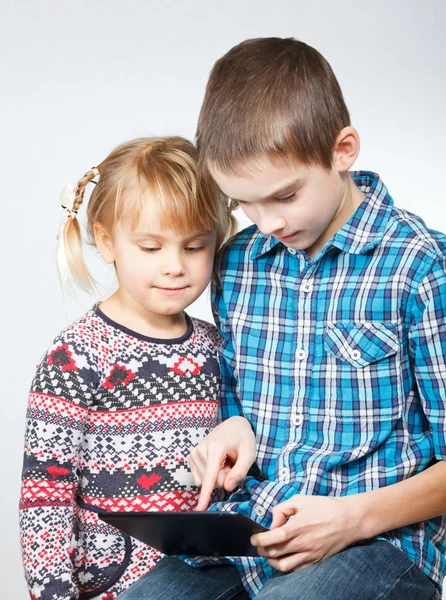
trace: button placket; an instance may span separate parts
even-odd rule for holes
[[[290,470],[286,467],[282,467],[279,471],[279,478],[281,482],[285,482],[289,481],[290,474]]]
[[[297,352],[296,356],[299,361],[301,361],[305,359],[307,355],[306,351],[302,349],[299,349]]]
[[[306,424],[304,416],[308,414],[308,400],[306,392],[309,371],[312,367],[311,362],[313,320],[311,316],[313,313],[317,294],[315,293],[317,264],[305,262],[302,266],[295,288],[296,314],[295,356],[293,396],[290,406],[290,413],[288,419],[288,426],[290,430],[290,437],[294,442],[294,450],[304,444],[306,433]],[[295,473],[292,469],[292,478],[295,479]]]
[[[295,413],[297,414],[293,415],[292,420],[293,425],[297,427],[301,427],[304,421],[303,414],[299,413]]]
[[[306,280],[302,285],[302,291],[306,293],[309,293],[313,291],[313,289],[314,285],[313,280]]]

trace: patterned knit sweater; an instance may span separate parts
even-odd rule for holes
[[[33,381],[28,403],[20,513],[22,555],[30,596],[33,600],[99,599],[112,600],[151,568],[160,556],[157,551],[117,530],[99,519],[97,515],[104,511],[191,510],[196,504],[199,494],[187,465],[187,457],[193,447],[216,425],[220,384],[217,350],[219,339],[216,329],[204,321],[187,317],[188,329],[185,335],[176,340],[160,340],[148,338],[131,331],[107,318],[97,306],[60,333],[42,360]]]

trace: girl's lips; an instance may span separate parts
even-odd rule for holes
[[[155,288],[157,289],[161,292],[168,295],[175,295],[180,293],[186,289],[185,287],[179,288],[164,288],[159,287]]]

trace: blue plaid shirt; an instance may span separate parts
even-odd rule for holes
[[[446,236],[428,229],[420,218],[395,207],[381,179],[371,172],[353,172],[353,181],[367,196],[351,218],[311,260],[305,251],[290,249],[253,226],[239,233],[219,257],[213,287],[214,318],[222,335],[222,418],[243,414],[251,423],[257,438],[257,462],[263,477],[248,477],[227,502],[214,505],[212,510],[236,510],[269,527],[272,507],[296,494],[342,496],[368,491],[404,480],[446,457]],[[446,569],[446,518],[441,517],[388,532],[379,537],[397,546],[435,582],[440,584]],[[234,558],[248,592],[253,597],[273,571],[265,559]]]

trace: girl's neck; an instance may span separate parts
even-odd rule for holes
[[[101,311],[109,318],[119,324],[146,337],[161,339],[174,339],[182,337],[186,332],[188,327],[186,317],[184,312],[169,315],[154,313],[142,307],[132,299],[124,298],[119,288],[115,293],[106,300],[100,304]]]

